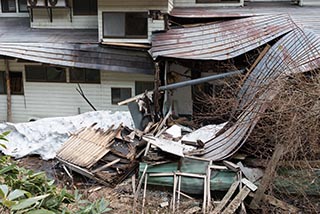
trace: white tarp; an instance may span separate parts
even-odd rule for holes
[[[81,128],[90,126],[94,123],[97,123],[96,127],[107,129],[112,125],[116,127],[122,123],[130,128],[134,127],[131,117],[129,112],[117,112],[113,113],[110,111],[97,111],[95,112],[90,112],[75,116],[50,118],[41,119],[34,122],[20,123],[16,124],[10,123],[0,123],[0,133],[10,130],[12,132],[7,136],[8,142],[4,142],[7,148],[7,149],[0,148],[4,154],[18,158],[34,154],[40,155],[45,160],[51,159],[55,157],[57,152],[65,141],[67,140],[70,133],[72,133]]]

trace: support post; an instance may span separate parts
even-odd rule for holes
[[[8,59],[4,59],[5,69],[6,86],[7,98],[7,122],[12,122],[12,107],[11,90],[11,85],[10,76],[9,63]]]
[[[160,96],[159,90],[160,84],[160,72],[159,63],[155,63],[155,70],[154,87],[154,97],[153,97],[155,112],[156,115],[155,120],[157,121],[159,120],[160,106],[159,102]]]

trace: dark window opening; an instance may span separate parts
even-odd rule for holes
[[[23,84],[22,72],[9,72],[10,80],[10,84],[11,94],[16,95],[24,95]],[[6,87],[7,87],[5,75],[5,72],[1,71],[3,72],[0,72],[0,94],[6,94],[7,92]]]
[[[66,73],[64,68],[56,67],[43,66],[33,65],[27,65],[26,67],[25,65],[26,77],[26,81],[33,82],[66,82]]]
[[[16,1],[14,0],[1,0],[1,4],[2,12],[7,13],[15,13],[16,11]]]
[[[154,88],[154,82],[148,81],[136,81],[135,84],[135,95],[138,95],[143,93],[147,90],[148,91],[152,91]]]
[[[100,83],[100,70],[91,69],[87,69],[73,68],[74,69],[70,69],[70,82],[75,83]]]
[[[27,0],[18,0],[19,13],[20,12],[28,12],[27,4]]]
[[[105,37],[109,37],[132,38],[147,38],[148,34],[148,14],[145,12],[128,12],[124,13],[118,12],[104,12],[103,15],[103,36]]]
[[[131,88],[111,88],[112,104],[118,104],[118,103],[131,97],[132,96],[131,93]]]
[[[97,15],[97,0],[73,0],[73,15]]]

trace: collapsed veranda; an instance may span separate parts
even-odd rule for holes
[[[123,173],[128,176],[134,168],[131,164],[144,153],[148,158],[149,147],[170,151],[166,146],[175,139],[159,143],[159,138],[168,127],[168,116],[185,116],[189,118],[204,115],[210,115],[210,109],[205,106],[200,97],[219,95],[227,82],[234,80],[244,80],[233,94],[237,98],[232,109],[233,114],[220,116],[201,120],[204,124],[230,120],[223,130],[207,142],[188,142],[195,146],[197,151],[190,154],[209,161],[203,169],[230,170],[236,174],[238,185],[250,188],[239,191],[245,195],[257,190],[245,180],[240,179],[239,174],[242,170],[228,162],[216,167],[211,161],[220,161],[233,158],[251,134],[268,105],[281,91],[280,81],[291,75],[313,71],[319,67],[319,36],[318,11],[314,1],[263,2],[265,3],[236,1],[221,3],[197,1],[159,1],[151,6],[147,1],[140,4],[132,2],[125,7],[120,3],[109,1],[90,1],[85,7],[76,1],[70,2],[62,1],[55,5],[45,1],[39,1],[36,5],[27,3],[28,18],[24,18],[22,1],[2,1],[3,17],[11,12],[15,18],[4,18],[0,49],[0,53],[3,57],[2,87],[1,104],[3,120],[19,122],[50,116],[63,116],[88,111],[91,107],[74,88],[79,87],[96,109],[127,110],[134,112],[136,126],[143,132],[126,133],[128,138],[121,136],[112,136],[108,146],[111,157],[106,155],[106,149],[95,161],[88,165],[71,159],[61,155],[60,160],[77,171],[84,171],[76,167],[84,167],[89,169],[88,175],[103,182]],[[210,185],[204,185],[211,178],[206,171],[188,174],[177,167],[176,173],[171,174],[173,187],[184,176],[194,176],[203,179],[204,213],[210,206]],[[143,94],[146,90],[153,91],[151,100],[146,94],[137,97],[141,105],[137,107],[131,102],[128,106],[119,106],[118,103],[136,95]],[[129,142],[135,145],[127,151],[117,151],[117,147],[111,148],[114,142]],[[129,169],[105,173],[106,169],[121,164],[130,165]],[[150,173],[140,165],[146,182]],[[235,207],[231,205],[225,209],[236,211],[240,203]],[[140,145],[141,136],[146,145]],[[22,30],[25,37],[18,36]],[[10,7],[6,2],[14,2]],[[254,202],[261,200],[261,195]],[[199,80],[196,83],[188,80]],[[147,136],[151,133],[155,138]],[[9,27],[14,24],[17,28]],[[180,85],[173,84],[181,81]]]

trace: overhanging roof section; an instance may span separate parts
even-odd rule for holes
[[[225,60],[236,57],[254,49],[271,41],[293,30],[296,26],[288,15],[284,14],[280,14],[276,15],[267,15],[244,18],[229,21],[225,21],[193,27],[188,27],[176,29],[172,29],[164,33],[154,34],[152,40],[152,46],[150,53],[154,59],[160,57],[187,59],[202,60]]]
[[[102,47],[97,44],[59,43],[61,44],[49,43],[0,43],[0,55],[49,64],[60,66],[96,69],[111,71],[133,73],[153,74],[153,66],[152,59],[146,51],[142,51],[112,48],[108,47]]]

